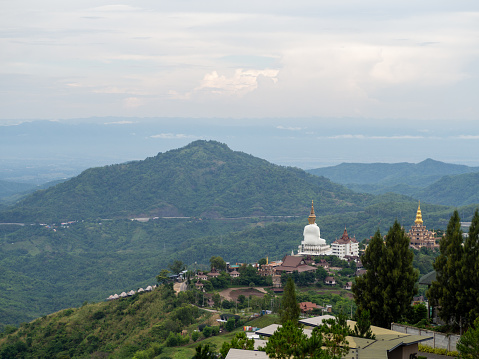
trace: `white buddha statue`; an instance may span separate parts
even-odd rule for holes
[[[306,254],[313,255],[330,254],[331,250],[330,246],[326,244],[326,241],[320,237],[320,229],[315,222],[316,217],[314,211],[314,204],[312,201],[311,212],[308,218],[308,222],[309,224],[304,227],[303,235],[304,239],[301,244],[298,248],[298,255],[304,255]]]

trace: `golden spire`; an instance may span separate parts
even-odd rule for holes
[[[314,224],[315,222],[316,217],[315,215],[314,208],[314,204],[312,199],[312,201],[311,212],[309,217],[308,218],[308,223],[310,224]]]
[[[418,209],[417,211],[415,223],[418,224],[423,224],[422,215],[420,207],[420,200],[419,202]]]

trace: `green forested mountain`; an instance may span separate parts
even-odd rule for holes
[[[436,182],[417,192],[415,196],[426,202],[441,204],[452,206],[464,206],[474,204],[479,204],[479,172],[452,176],[445,176]]]
[[[465,206],[479,203],[478,189],[479,185],[479,168],[445,163],[428,159],[417,164],[404,163],[390,164],[349,164],[345,163],[337,166],[310,170],[308,172],[326,177],[335,182],[343,184],[350,189],[359,193],[382,194],[391,192],[404,195],[431,203],[453,206]]]
[[[309,170],[306,172],[319,176],[323,176],[336,183],[347,185],[351,184],[368,185],[379,185],[383,187],[391,187],[397,185],[404,185],[416,187],[425,187],[435,182],[444,176],[476,172],[479,172],[479,167],[471,167],[463,165],[449,164],[431,159],[427,159],[417,164],[409,163],[372,163],[368,164],[362,163],[343,163],[339,165]]]
[[[339,213],[358,209],[370,196],[357,194],[324,178],[314,176],[296,168],[278,166],[247,154],[230,150],[226,145],[212,141],[196,141],[185,147],[139,161],[86,170],[78,176],[46,190],[36,192],[19,203],[11,209],[0,214],[0,222],[38,222],[74,220],[92,218],[114,218],[166,216],[190,216],[212,218],[269,215],[298,215],[303,213],[305,204],[315,198],[322,211]]]

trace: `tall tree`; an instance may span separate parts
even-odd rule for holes
[[[212,256],[210,259],[210,261],[211,269],[215,269],[218,271],[222,270],[226,270],[226,263],[221,256]]]
[[[462,262],[464,258],[463,240],[459,214],[457,210],[455,210],[450,220],[445,234],[440,242],[440,254],[436,259],[434,263],[434,268],[436,272],[436,281],[433,282],[427,294],[432,303],[440,307],[440,315],[442,319],[449,323],[461,325],[465,317],[466,311],[463,304],[467,301],[465,294],[465,279],[462,274]]]
[[[374,235],[361,259],[364,268],[367,272],[361,276],[357,277],[352,289],[358,313],[368,310],[371,314],[371,322],[376,325],[381,325],[383,321],[382,318],[382,313],[384,305],[384,301],[380,279],[383,271],[382,262],[385,255],[385,245],[378,229]]]
[[[291,321],[296,324],[297,324],[299,317],[300,313],[300,309],[299,304],[296,297],[296,290],[294,282],[292,278],[288,278],[286,285],[285,285],[281,303],[280,316],[281,323],[286,323],[287,321]]]
[[[414,295],[417,291],[416,283],[419,274],[412,265],[414,255],[409,248],[409,238],[397,220],[388,231],[384,242],[378,229],[361,260],[368,273],[357,278],[353,288],[354,297],[359,311],[370,310],[372,324],[383,327],[389,327],[392,322],[398,321],[402,318],[411,302]]]
[[[465,321],[467,326],[473,323],[475,319],[479,317],[479,237],[479,210],[476,209],[470,225],[468,236],[465,241],[464,248],[464,253],[462,267],[462,275],[464,279],[463,298],[463,305],[465,312]]]
[[[177,274],[178,274],[185,269],[186,266],[185,265],[181,260],[174,260],[173,262],[169,264],[168,268],[170,269],[172,273]]]
[[[406,313],[411,304],[413,297],[417,292],[417,287],[416,283],[418,279],[419,273],[413,266],[414,253],[409,249],[410,240],[406,233],[397,220],[396,220],[386,236],[385,243],[386,254],[384,258],[385,262],[383,267],[384,271],[382,275],[384,295],[384,323],[387,327],[393,322],[399,321]]]

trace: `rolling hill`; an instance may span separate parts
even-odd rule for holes
[[[34,222],[63,221],[93,218],[122,218],[168,216],[217,218],[273,215],[286,216],[304,214],[304,205],[314,199],[322,211],[337,213],[358,210],[371,196],[358,194],[325,178],[314,176],[296,168],[278,166],[244,153],[233,151],[223,144],[213,141],[196,141],[183,148],[172,150],[144,160],[90,169],[67,181],[45,190],[36,192],[8,210],[0,213],[0,222]]]
[[[368,185],[378,185],[391,187],[397,185],[405,185],[417,187],[425,187],[435,182],[444,176],[476,172],[479,172],[479,167],[471,167],[463,165],[449,164],[431,159],[427,159],[417,164],[409,163],[372,163],[368,164],[362,163],[345,163],[335,166],[313,169],[306,171],[312,174],[325,177],[336,183],[347,185],[351,184]]]
[[[479,168],[453,164],[449,164],[438,161],[428,159],[417,164],[406,163],[386,164],[382,163],[364,164],[343,163],[337,166],[314,169],[307,172],[317,175],[326,177],[334,182],[343,184],[350,189],[359,193],[379,194],[392,193],[404,195],[431,203],[452,206],[465,206],[473,204],[479,204],[479,198],[477,194],[479,190]]]

